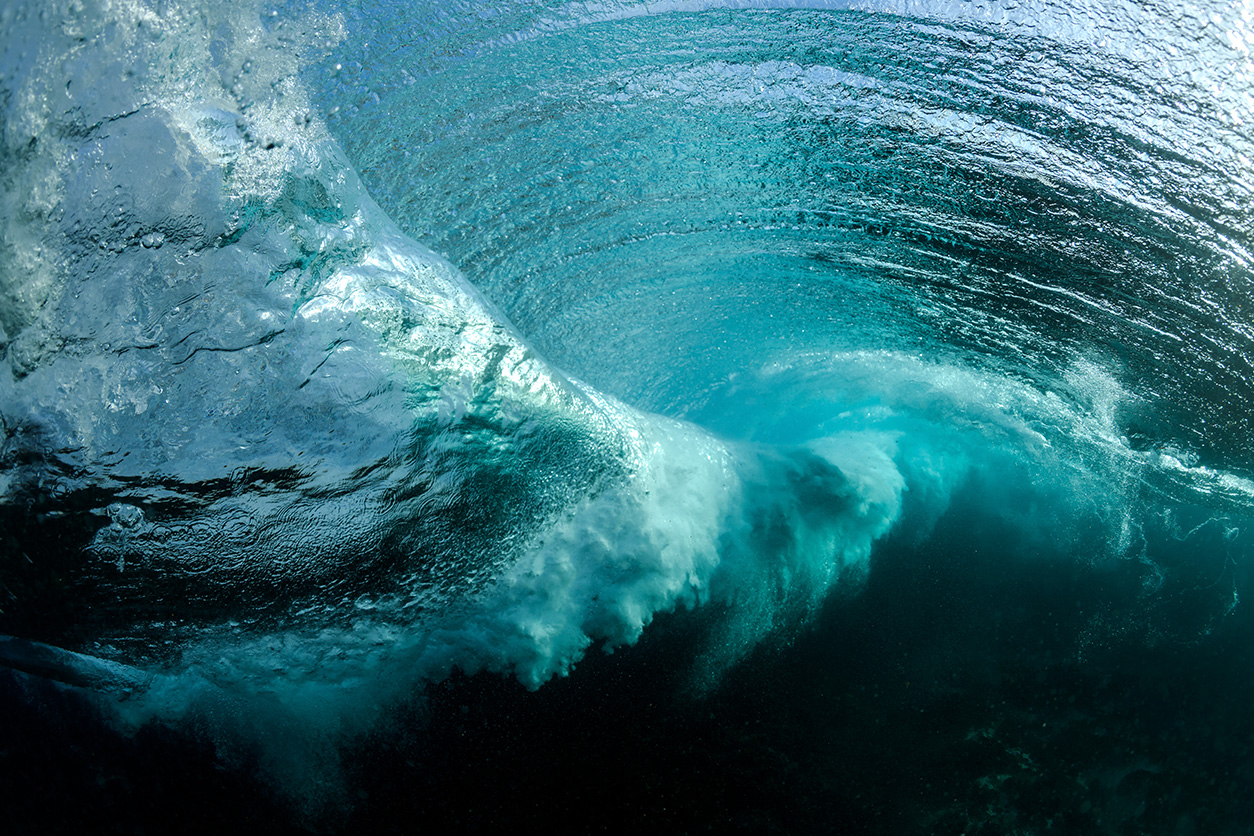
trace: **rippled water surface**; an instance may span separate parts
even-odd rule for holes
[[[1243,301],[1248,276],[1250,75],[1239,9],[1216,14],[1139,7],[994,9],[961,3],[869,11],[853,8],[724,9],[695,4],[518,11],[508,22],[467,9],[414,13],[407,39],[370,32],[337,56],[322,91],[338,136],[372,191],[401,225],[456,261],[554,362],[646,408],[712,420],[734,400],[734,380],[770,362],[876,349],[990,368],[1052,387],[1080,357],[1103,366],[1145,406],[1133,432],[1137,447],[1177,443],[1239,467],[1249,364]]]
[[[1254,827],[1249,594],[1254,477],[1249,404],[1253,395],[1254,9],[1248,2],[729,2],[216,4],[0,4],[0,682],[9,722],[0,739],[0,777],[19,832],[139,832],[178,822],[210,832],[501,832],[538,819],[589,832],[1237,834]]]

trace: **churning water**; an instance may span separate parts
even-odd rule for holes
[[[1240,834],[1254,828],[1254,622],[1245,601],[1254,549],[1254,260],[1254,6],[1246,2],[561,2],[3,2],[0,6],[0,494],[0,777],[12,832],[497,832],[537,823],[576,832]]]

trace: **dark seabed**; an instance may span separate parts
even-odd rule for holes
[[[1248,605],[1254,549],[1254,257],[1254,7],[1248,2],[624,2],[26,2],[0,1],[0,832],[19,834],[585,832],[871,834],[1242,834],[1254,832],[1254,621]]]

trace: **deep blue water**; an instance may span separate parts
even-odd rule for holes
[[[1248,601],[1254,538],[1252,227],[1254,220],[1254,12],[1247,3],[803,2],[22,3],[0,0],[0,805],[7,832],[509,832],[533,824],[577,832],[1234,834],[1252,831],[1254,632]]]

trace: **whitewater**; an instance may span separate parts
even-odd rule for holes
[[[861,2],[346,3],[6,2],[0,5],[0,697],[4,807],[17,832],[391,832],[513,829],[544,815],[581,830],[902,833],[1241,833],[1253,826],[1254,725],[1242,696],[1254,685],[1254,627],[1246,604],[1254,501],[1249,405],[1254,389],[1250,237],[1254,191],[1254,7],[1247,3]]]

